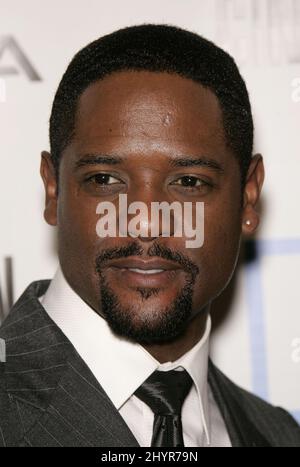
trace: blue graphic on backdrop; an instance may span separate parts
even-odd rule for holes
[[[245,269],[246,279],[246,299],[249,309],[250,343],[250,347],[252,378],[252,391],[267,401],[269,399],[269,391],[267,365],[266,338],[266,328],[264,312],[264,308],[263,289],[261,273],[261,258],[264,256],[277,255],[275,256],[290,255],[300,255],[300,239],[280,239],[276,240],[255,240],[255,247],[258,258],[246,265]],[[291,414],[300,422],[300,409],[295,409]]]

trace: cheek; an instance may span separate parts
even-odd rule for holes
[[[239,250],[240,234],[238,226],[231,224],[233,225],[216,226],[215,229],[207,240],[206,260],[208,265],[215,271],[215,275],[220,277],[222,281],[227,281],[227,276],[231,274],[234,268]]]
[[[84,263],[85,259],[90,259],[99,243],[100,240],[96,232],[96,223],[98,219],[96,212],[96,202],[75,196],[72,192],[67,193],[63,193],[59,201],[58,208],[58,230],[59,248],[62,255],[66,258],[70,258],[77,259],[77,263],[82,261]]]
[[[207,207],[205,219],[205,238],[207,255],[209,255],[208,262],[213,264],[216,269],[224,276],[229,273],[230,274],[235,265],[239,249],[241,233],[241,226],[242,210],[239,197],[240,190],[239,177],[233,177],[232,182],[227,184],[217,202],[212,205]]]
[[[240,212],[238,206],[235,210],[231,209],[226,212],[224,209],[216,209],[206,210],[205,223],[204,242],[203,247],[199,249],[198,260],[200,273],[198,277],[195,289],[196,300],[205,302],[214,299],[226,286],[230,280],[234,271],[239,251],[241,234],[240,221]]]
[[[97,252],[100,248],[101,240],[97,235],[96,230],[96,208],[90,203],[83,203],[72,197],[66,197],[59,207],[58,212],[58,251],[60,263],[65,276],[73,288],[82,298],[96,310],[99,302],[98,289],[98,278],[95,267],[95,260]]]

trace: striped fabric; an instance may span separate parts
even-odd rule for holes
[[[16,303],[0,329],[0,338],[4,339],[6,348],[6,362],[0,364],[0,446],[64,446],[122,447],[139,446],[138,442],[105,392],[88,367],[62,332],[50,318],[37,298],[44,294],[50,282],[47,280],[32,282]],[[300,446],[300,428],[289,414],[282,409],[273,407],[235,385],[210,362],[209,367],[209,383],[225,421],[233,446]]]

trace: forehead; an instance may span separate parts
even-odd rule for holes
[[[76,118],[76,135],[87,140],[107,135],[115,136],[162,138],[175,138],[185,140],[205,140],[223,138],[222,114],[217,98],[210,90],[191,80],[175,74],[140,71],[123,71],[114,73],[90,85],[82,94],[79,99]]]

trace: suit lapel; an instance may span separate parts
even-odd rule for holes
[[[7,445],[15,445],[17,441],[22,445],[51,446],[139,446],[138,442],[121,416],[95,377],[67,338],[50,318],[40,303],[37,297],[45,293],[50,281],[39,281],[31,284],[16,304],[1,329],[1,337],[5,339],[7,352],[7,360],[4,366],[5,394],[11,403],[3,405],[11,408],[6,417],[6,422],[4,437]],[[16,430],[16,419],[20,421]]]
[[[210,360],[209,362],[208,379],[209,383],[226,425],[231,441],[233,447],[269,447],[271,446],[269,442],[255,426],[243,409],[241,403],[239,403],[235,386],[223,373],[218,370]]]

